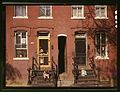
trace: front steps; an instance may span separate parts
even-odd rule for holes
[[[29,86],[34,87],[56,87],[56,80],[55,71],[51,70],[47,70],[46,72],[43,70],[32,70],[28,79],[29,79],[28,84]],[[50,76],[48,77],[44,77],[44,72],[48,75]]]
[[[78,82],[74,84],[73,87],[110,87],[111,86],[109,81],[103,82],[105,81],[99,81],[93,70],[89,69],[86,70],[87,74],[86,76],[82,76],[81,74],[81,70],[79,70],[79,75],[77,81]]]
[[[66,79],[69,77],[65,74],[67,73],[61,73],[63,74],[59,74],[57,85],[57,87],[69,87],[74,84],[74,80],[70,80]]]

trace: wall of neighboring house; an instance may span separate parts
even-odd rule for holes
[[[54,50],[50,49],[51,54],[51,58],[53,56],[55,62],[58,63],[58,34],[65,34],[67,35],[66,39],[67,61],[67,70],[66,72],[67,80],[73,80],[73,76],[72,71],[73,67],[72,65],[73,61],[72,57],[74,56],[75,50],[75,32],[77,31],[81,32],[81,31],[86,33],[87,35],[87,57],[87,61],[89,60],[88,57],[93,56],[95,57],[96,53],[96,48],[94,42],[94,37],[91,37],[90,32],[94,30],[94,31],[99,29],[96,25],[95,21],[96,23],[97,21],[99,25],[103,25],[98,21],[103,21],[101,20],[93,19],[95,16],[94,10],[94,6],[85,6],[84,8],[85,10],[84,11],[85,19],[77,20],[79,19],[71,19],[71,7],[69,6],[53,6],[52,9],[52,13],[53,19],[38,19],[39,15],[39,6],[36,5],[36,6],[29,5],[28,8],[28,19],[18,19],[13,18],[14,14],[14,6],[6,6],[6,65],[7,63],[11,64],[12,67],[17,70],[18,75],[18,79],[15,81],[18,81],[24,84],[27,84],[28,77],[28,73],[27,70],[32,64],[32,56],[36,56],[37,48],[37,31],[44,30],[46,30],[50,32],[50,41],[51,47],[53,44],[53,49]],[[26,30],[28,33],[28,56],[29,60],[14,60],[14,31],[18,29],[18,30],[21,29]],[[108,53],[109,59],[104,60],[102,59],[95,59],[96,62],[99,67],[104,70],[100,73],[105,75],[105,69],[110,68],[113,66],[111,65],[115,65],[117,60],[117,51],[115,47],[109,43],[108,46]],[[110,26],[110,31],[113,32],[115,31],[115,28],[111,26],[114,24],[114,18],[113,11],[111,11],[111,9],[108,5],[108,12],[107,10],[108,15],[108,19],[105,19],[107,25]],[[88,50],[88,46],[89,44],[89,48]],[[19,78],[20,75],[20,80]]]

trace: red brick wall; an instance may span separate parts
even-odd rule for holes
[[[58,6],[54,5],[52,8],[52,13],[53,19],[40,19],[36,18],[39,17],[39,6],[36,5],[36,6],[29,5],[28,8],[28,19],[15,19],[13,18],[14,14],[14,6],[6,6],[6,54],[7,62],[9,62],[12,66],[17,68],[20,72],[22,75],[22,79],[24,82],[27,81],[27,68],[31,66],[32,56],[34,56],[36,55],[37,47],[37,31],[44,30],[48,29],[47,30],[51,33],[50,40],[51,38],[51,43],[49,43],[55,47],[53,48],[55,49],[51,50],[51,56],[54,56],[54,60],[57,64],[58,62],[58,37],[57,35],[62,33],[67,35],[66,43],[67,51],[67,79],[69,80],[73,79],[72,68],[72,64],[73,60],[72,60],[74,49],[74,39],[75,41],[74,35],[75,31],[84,30],[85,32],[92,31],[87,28],[92,28],[94,31],[96,27],[95,22],[100,21],[98,20],[94,20],[91,15],[92,12],[93,16],[94,17],[94,6],[84,6],[85,10],[85,19],[78,20],[76,19],[71,19],[71,7],[69,6]],[[29,60],[23,60],[18,61],[18,60],[15,61],[13,60],[14,56],[14,29],[23,29],[27,30],[28,34],[28,54]],[[115,48],[109,44],[109,63],[108,61],[104,61],[102,60],[100,64],[100,67],[106,66],[111,67],[116,61],[117,52]],[[89,43],[90,49],[90,55],[96,56],[95,55],[95,51],[94,40],[89,36],[87,36],[87,47]],[[108,19],[106,19],[108,25],[113,25],[114,23],[114,16],[111,10],[112,9],[108,7]],[[93,11],[91,12],[89,12],[89,8]],[[89,55],[87,52],[87,59]],[[115,30],[113,26],[112,30]],[[32,45],[31,42],[34,42]],[[107,64],[109,65],[104,65]]]

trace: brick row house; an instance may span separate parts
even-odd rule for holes
[[[116,66],[117,60],[117,45],[116,41],[117,31],[115,27],[115,14],[116,6],[112,5],[65,5],[67,6],[61,5],[11,5],[7,5],[6,8],[6,86],[28,86],[28,84],[32,85],[41,85],[35,82],[32,84],[33,78],[32,76],[37,76],[41,74],[41,76],[49,79],[50,75],[51,75],[49,71],[55,71],[53,72],[57,77],[53,77],[53,81],[56,78],[57,86],[66,86],[70,87],[76,85],[80,88],[82,86],[78,83],[84,83],[82,82],[78,82],[79,78],[83,78],[83,79],[89,75],[90,70],[95,72],[97,76],[97,80],[101,83],[107,81],[110,87],[113,87],[116,82],[117,76],[116,78],[117,69],[116,71],[117,64]],[[41,73],[37,75],[36,71],[41,72]],[[39,81],[43,79],[41,79],[35,80]],[[75,77],[78,76],[83,76],[81,77]],[[44,73],[46,74],[45,77]],[[76,72],[79,71],[79,73]]]

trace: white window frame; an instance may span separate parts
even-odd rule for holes
[[[85,19],[84,14],[84,5],[72,5],[71,8],[71,19]],[[73,7],[77,7],[82,7],[82,16],[73,16]],[[77,8],[77,12],[78,12],[78,8]]]
[[[15,16],[15,7],[17,6],[14,6],[14,17],[12,18],[17,19],[15,18],[22,19],[28,19],[28,6],[26,5],[25,4],[26,8],[26,12],[25,16]]]
[[[52,14],[52,5],[48,5],[50,6],[50,16],[41,16],[39,15],[38,19],[53,19]],[[44,5],[40,5],[43,6],[44,6]],[[45,6],[46,6],[47,5],[45,5]],[[39,9],[40,11],[40,8]]]
[[[106,38],[105,37],[106,45],[105,50],[106,48],[105,52],[105,56],[103,58],[101,55],[97,55],[97,47],[96,50],[96,55],[95,59],[109,59],[108,54],[108,42],[107,44],[108,40],[107,35],[105,32]],[[100,50],[101,48],[101,38],[102,40],[101,36],[101,32],[99,33],[100,35]],[[95,43],[97,43],[96,38],[96,34],[95,37]],[[100,53],[101,53],[101,52],[100,51]]]
[[[107,5],[95,5],[95,19],[108,19],[107,14]],[[105,17],[101,17],[101,14],[100,16],[96,16],[96,8],[105,8]]]
[[[14,56],[13,60],[29,60],[28,55],[28,37],[27,33],[28,35],[27,31],[18,31],[20,30],[14,32],[15,37],[14,35]],[[15,57],[15,53],[16,51],[15,47],[16,43],[16,33],[18,32],[22,32],[20,33],[25,32],[26,32],[26,48],[17,48],[20,49],[26,49],[27,51],[27,57],[20,57],[22,58],[18,57]]]

